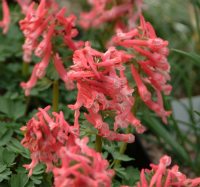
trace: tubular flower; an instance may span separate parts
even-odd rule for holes
[[[151,164],[151,170],[142,169],[140,177],[140,182],[137,183],[137,187],[161,187],[170,187],[168,186],[177,187],[198,187],[200,184],[200,178],[190,179],[187,178],[184,174],[179,171],[179,167],[176,165],[171,168],[167,168],[171,163],[171,159],[169,156],[165,155],[160,160],[159,164],[157,165]]]
[[[8,5],[6,0],[2,0],[2,4],[3,14],[3,18],[1,22],[0,20],[0,27],[3,28],[3,32],[4,34],[8,32],[10,21],[10,13]]]
[[[28,63],[31,61],[32,53],[34,53],[37,57],[41,58],[39,65],[35,65],[36,72],[35,75],[37,78],[37,80],[42,78],[46,75],[46,70],[52,57],[53,57],[55,67],[62,66],[55,63],[61,63],[58,59],[59,56],[53,48],[52,45],[52,41],[57,35],[61,36],[65,45],[72,50],[76,49],[83,44],[80,42],[76,42],[71,39],[77,36],[78,32],[74,26],[76,17],[73,15],[68,16],[70,17],[65,17],[66,9],[62,8],[60,11],[54,1],[41,0],[39,5],[37,7],[34,2],[29,6],[26,16],[23,20],[20,21],[20,27],[23,32],[25,36],[25,42],[23,46],[24,54],[24,61]],[[25,91],[30,88],[25,87],[25,82],[23,88]],[[31,92],[27,92],[28,94]]]
[[[29,149],[31,156],[32,161],[29,165],[25,165],[26,168],[30,170],[28,175],[31,175],[33,168],[40,162],[44,162],[47,166],[47,171],[52,171],[54,164],[59,161],[59,157],[58,153],[62,146],[68,146],[68,144],[73,145],[76,137],[74,133],[73,126],[70,126],[64,119],[63,112],[57,113],[53,112],[52,117],[47,113],[50,108],[49,106],[43,109],[39,108],[39,112],[29,122],[28,120],[27,126],[22,127],[22,132],[24,130],[25,136],[21,143],[25,147]]]
[[[54,187],[77,186],[83,186],[88,187],[92,186],[97,187],[103,187],[101,186],[110,187],[111,185],[111,180],[114,174],[114,170],[108,169],[109,164],[107,160],[103,159],[100,153],[96,152],[92,149],[87,146],[88,138],[86,137],[81,140],[78,137],[75,132],[76,130],[74,127],[69,125],[65,120],[62,112],[59,113],[53,112],[51,117],[48,113],[49,106],[43,109],[39,108],[39,112],[27,123],[28,124],[20,129],[25,132],[25,136],[21,143],[24,147],[28,148],[31,154],[32,162],[28,165],[24,165],[29,171],[29,176],[32,175],[32,170],[37,164],[41,162],[47,165],[47,172],[52,171],[54,176]]]
[[[86,137],[82,139],[83,140],[77,139],[75,140],[75,144],[71,146],[66,147],[62,147],[59,152],[59,156],[61,159],[61,166],[59,167],[54,167],[53,171],[54,179],[54,183],[55,187],[63,187],[70,186],[75,187],[79,186],[84,187],[110,187],[111,185],[111,180],[114,174],[114,171],[108,168],[109,165],[107,160],[103,159],[100,153],[96,152],[92,149],[87,146],[88,138]]]
[[[103,23],[111,21],[116,21],[116,23],[120,23],[123,17],[126,16],[128,17],[128,21],[130,19],[135,22],[141,11],[142,0],[133,0],[135,1],[129,0],[124,0],[120,1],[116,0],[117,1],[107,0],[88,0],[88,2],[91,6],[91,8],[90,12],[85,12],[80,15],[80,25],[85,29],[92,27],[98,28]],[[138,10],[137,10],[134,15],[133,10],[134,4],[136,5]]]
[[[75,110],[75,126],[79,128],[78,118],[80,113],[79,109],[83,106],[87,109],[87,113],[85,113],[85,116],[90,123],[99,131],[99,135],[111,140],[130,142],[134,142],[134,136],[131,134],[120,134],[115,131],[119,128],[127,128],[129,124],[136,128],[137,132],[142,133],[144,129],[139,120],[132,114],[131,110],[134,104],[134,98],[131,96],[134,90],[129,87],[128,82],[124,74],[125,67],[122,65],[128,61],[133,57],[125,53],[117,50],[113,47],[109,48],[107,52],[102,53],[91,48],[88,42],[85,44],[85,48],[75,51],[73,58],[74,65],[72,65],[70,70],[67,75],[69,79],[77,82],[77,87],[78,91],[77,100],[74,105],[69,105],[70,109]],[[105,117],[108,110],[112,111],[113,115],[115,118],[114,124],[113,131],[109,129],[111,129],[107,123],[103,121],[102,113],[105,113]]]
[[[4,34],[8,32],[9,27],[10,23],[10,11],[8,5],[7,0],[2,0],[3,18],[2,22],[1,20],[0,23],[0,27],[4,28],[3,29],[3,32]],[[23,14],[26,14],[28,10],[28,8],[30,5],[32,1],[33,0],[14,0],[17,2],[21,9]],[[49,7],[53,6],[53,7],[57,6],[54,0],[47,0],[47,4]]]
[[[164,106],[163,108],[162,92],[167,95],[171,92],[172,87],[166,82],[170,80],[169,70],[170,72],[170,66],[167,60],[168,52],[168,47],[167,49],[168,42],[162,39],[157,37],[153,28],[151,24],[145,21],[141,15],[141,22],[139,27],[132,30],[126,33],[121,32],[123,31],[118,30],[117,35],[113,38],[113,42],[117,45],[122,46],[126,48],[131,48],[136,57],[135,59],[137,64],[132,64],[131,69],[132,75],[135,81],[139,94],[141,98],[148,107],[155,112],[162,118],[163,122],[168,123],[166,118],[170,113],[169,111],[165,111]],[[154,92],[155,93],[151,93],[147,87],[148,86],[153,88]],[[152,100],[153,95],[156,95],[156,101]],[[137,60],[137,56],[139,57]]]

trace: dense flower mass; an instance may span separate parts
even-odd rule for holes
[[[31,163],[23,165],[29,172],[29,176],[33,175],[33,170],[39,162],[46,165],[46,172],[51,172],[53,179],[46,177],[40,181],[36,179],[36,185],[40,183],[45,184],[45,178],[51,182],[54,187],[109,187],[118,185],[118,179],[112,184],[115,169],[118,174],[125,176],[120,165],[120,161],[128,161],[129,157],[124,154],[127,143],[132,143],[136,139],[128,126],[133,127],[136,133],[143,133],[145,128],[136,116],[138,105],[141,101],[161,118],[163,122],[167,124],[167,118],[171,112],[164,109],[162,94],[169,95],[172,89],[170,83],[170,66],[167,59],[169,53],[168,42],[158,37],[152,25],[144,19],[141,13],[143,0],[87,0],[91,9],[87,12],[80,13],[79,23],[86,33],[88,28],[106,28],[105,38],[100,39],[96,45],[101,49],[107,48],[106,52],[101,52],[91,47],[91,42],[74,41],[78,34],[76,26],[76,16],[72,14],[66,15],[68,9],[59,7],[58,0],[14,0],[20,7],[25,18],[18,23],[25,37],[23,48],[23,59],[25,63],[31,63],[33,54],[40,61],[34,65],[30,79],[26,82],[22,82],[21,86],[24,90],[26,96],[30,95],[31,89],[36,85],[38,80],[44,77],[51,62],[56,71],[49,76],[55,84],[53,91],[53,110],[57,111],[59,94],[57,77],[52,74],[57,73],[68,90],[77,88],[76,102],[67,106],[74,112],[74,124],[70,125],[64,118],[63,111],[50,113],[50,105],[43,109],[39,108],[37,113],[21,129],[24,135],[21,144],[30,151]],[[139,182],[134,185],[138,187],[200,187],[200,178],[190,179],[180,172],[177,164],[170,168],[171,158],[165,154],[160,160],[158,165],[150,164],[151,169],[142,169]],[[0,184],[13,186],[17,182],[21,184],[21,166],[12,167],[11,160],[15,163],[18,158],[17,154],[12,152],[12,146],[6,148],[6,143],[19,138],[12,129],[3,129],[1,136],[4,140],[0,152],[3,161],[0,170]],[[5,35],[8,31],[11,18],[8,4],[9,0],[1,0],[2,14],[0,22],[0,27]],[[15,124],[22,113],[26,113],[23,105],[20,109],[19,113],[13,114],[13,110],[2,113],[3,124],[10,122]],[[9,102],[3,103],[5,108],[11,103],[18,106],[21,102],[11,100],[18,97],[18,92],[11,94],[13,87],[0,90]],[[80,132],[81,120],[81,111],[85,111],[83,117],[97,130],[95,132],[88,127],[88,136],[82,137],[84,133]],[[67,50],[73,51],[73,65],[66,67],[62,57],[66,56],[71,58]],[[109,143],[100,137],[113,141],[122,141],[118,153],[116,149],[117,143]],[[100,31],[96,29],[91,29],[85,38],[89,37],[90,33]],[[108,37],[116,31],[115,35],[107,41],[107,30],[109,30]],[[35,185],[33,181],[29,181],[25,179],[26,185]],[[104,151],[104,155],[109,161],[103,158],[100,150]],[[140,17],[140,25],[136,26],[138,19]],[[106,144],[110,144],[106,148],[101,146]],[[97,152],[92,148],[95,144]],[[11,157],[4,158],[11,153]],[[20,164],[25,160],[20,159]],[[5,181],[11,178],[11,182]],[[14,68],[16,72],[19,68]],[[122,179],[121,181],[130,182]],[[91,143],[89,147],[87,142]],[[16,139],[11,139],[16,136]]]
[[[47,166],[47,171],[52,171],[54,164],[58,162],[58,153],[62,146],[68,146],[68,144],[72,145],[74,141],[75,137],[75,135],[73,132],[73,127],[68,124],[64,119],[63,113],[62,112],[58,113],[53,113],[53,117],[52,117],[47,113],[50,108],[51,107],[47,107],[43,109],[40,108],[38,114],[37,112],[36,117],[33,117],[27,124],[27,126],[25,126],[21,129],[25,132],[25,136],[22,141],[22,145],[30,150],[32,162],[28,165],[26,165],[26,168],[30,170],[29,175],[31,175],[32,171],[32,169],[40,162],[44,162]]]
[[[126,33],[122,32],[123,31],[118,30],[117,35],[113,38],[114,44],[125,47],[127,49],[132,49],[135,56],[136,63],[131,65],[131,69],[132,75],[137,87],[141,98],[148,107],[152,110],[156,112],[158,116],[160,116],[165,123],[167,122],[166,118],[170,113],[169,111],[165,111],[164,106],[163,108],[162,92],[167,95],[171,92],[172,87],[166,82],[170,80],[169,70],[170,72],[170,66],[167,60],[168,50],[167,46],[168,42],[162,39],[157,37],[153,28],[151,24],[145,21],[141,15],[141,22],[139,27],[132,30]],[[153,88],[154,92],[152,94],[147,87],[147,84],[149,88]],[[157,99],[155,101],[153,100],[154,94]]]
[[[80,113],[80,109],[83,105],[87,110],[87,113],[85,113],[85,116],[90,123],[93,124],[96,129],[98,129],[99,135],[104,137],[110,140],[122,141],[127,142],[133,142],[134,138],[132,134],[122,134],[115,132],[119,128],[127,128],[129,124],[136,128],[137,132],[141,133],[144,131],[144,127],[141,125],[139,120],[135,117],[131,111],[134,104],[134,98],[131,96],[134,90],[129,87],[127,78],[124,73],[125,68],[123,64],[129,61],[133,56],[129,55],[122,51],[117,50],[113,47],[109,48],[107,52],[102,53],[93,49],[87,41],[85,48],[78,50],[74,52],[73,60],[74,64],[70,69],[68,73],[68,78],[72,80],[77,82],[77,86],[78,92],[76,104],[68,106],[75,111],[75,126],[79,128],[78,118]],[[115,121],[114,122],[114,131],[112,131],[110,125],[104,122],[102,114],[109,110],[113,113]]]
[[[22,88],[25,90],[25,94],[28,95],[30,94],[30,90],[36,85],[38,79],[40,79],[44,77],[46,73],[46,69],[48,66],[52,57],[53,57],[55,66],[60,68],[60,65],[56,65],[57,62],[62,64],[61,60],[57,61],[59,56],[53,48],[52,43],[56,36],[62,37],[64,45],[73,50],[77,49],[78,47],[82,45],[82,42],[76,42],[71,39],[78,35],[78,30],[74,27],[76,18],[73,14],[65,18],[66,8],[59,9],[57,4],[53,1],[49,2],[45,0],[41,0],[40,4],[38,6],[33,2],[29,7],[25,18],[20,21],[20,27],[23,32],[25,36],[25,42],[23,46],[24,54],[24,61],[28,63],[31,61],[32,53],[33,53],[42,60],[39,63],[35,65],[31,78],[27,83],[21,83]],[[34,79],[36,81],[31,81]],[[56,68],[58,71],[60,70]]]
[[[140,177],[140,182],[138,182],[137,187],[183,187],[198,187],[200,184],[200,178],[190,179],[187,178],[184,174],[179,171],[179,167],[176,165],[175,165],[171,168],[168,169],[167,167],[171,164],[171,159],[170,157],[165,155],[160,160],[159,164],[157,165],[152,164],[150,165],[152,169],[151,170],[143,169],[142,169]]]
[[[92,149],[87,146],[88,138],[86,137],[82,139],[83,140],[77,139],[75,140],[75,144],[71,146],[61,148],[59,154],[62,163],[61,167],[55,167],[53,170],[55,187],[64,187],[68,186],[77,187],[81,186],[82,187],[111,187],[111,180],[114,174],[114,170],[108,169],[109,164],[108,161],[102,158],[101,154]]]
[[[111,179],[114,174],[112,170],[108,169],[108,161],[102,158],[101,154],[96,152],[92,149],[87,146],[88,138],[86,137],[80,140],[76,133],[76,131],[73,126],[70,126],[65,120],[62,112],[59,113],[53,112],[51,117],[48,113],[49,106],[43,109],[40,108],[38,113],[22,129],[26,135],[22,141],[22,145],[30,150],[32,162],[28,165],[24,165],[29,171],[30,176],[34,167],[40,162],[45,163],[47,167],[47,172],[52,171],[54,175],[54,181],[55,187],[76,186],[83,186],[90,187],[88,186],[100,187],[104,186],[109,187],[111,186]]]
[[[88,2],[91,6],[91,10],[89,12],[85,12],[80,15],[80,24],[83,28],[88,29],[88,28],[93,27],[97,28],[101,26],[104,23],[112,21],[116,22],[116,25],[121,23],[125,15],[127,18],[128,21],[129,19],[129,24],[132,25],[134,24],[141,11],[142,1],[140,0],[114,0],[88,0]],[[133,6],[136,6],[138,10],[137,11],[133,11]]]

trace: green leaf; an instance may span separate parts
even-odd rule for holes
[[[34,183],[33,182],[29,180],[25,187],[35,187]]]
[[[42,78],[44,79],[39,80],[37,85],[35,89],[37,89],[39,91],[43,91],[47,89],[52,85],[52,81],[51,80],[47,78]]]
[[[6,145],[11,139],[13,134],[13,130],[11,129],[6,129],[6,130],[0,137],[0,146]]]
[[[126,168],[127,180],[125,177],[122,181],[122,184],[125,185],[133,186],[135,185],[138,180],[139,182],[140,176],[140,171],[136,168],[132,168],[134,167],[130,166]]]
[[[113,152],[112,154],[114,159],[117,160],[126,161],[130,161],[135,159],[133,158],[132,158],[124,154],[120,154],[119,152]]]
[[[16,139],[14,138],[13,137],[7,146],[7,149],[12,152],[19,154],[20,154],[24,157],[29,159],[30,157],[29,151],[23,147],[19,141]]]
[[[38,185],[42,183],[43,177],[43,175],[45,171],[45,166],[42,164],[38,164],[34,169],[31,177],[30,178],[33,183],[34,184]]]
[[[189,162],[190,160],[188,155],[184,148],[174,139],[171,135],[163,126],[163,124],[159,123],[160,122],[156,119],[147,114],[146,113],[144,118],[146,126],[150,129],[161,138],[166,142],[166,144],[170,145],[170,146],[177,155],[178,155],[184,160]]]
[[[33,169],[33,173],[31,174],[35,175],[39,175],[43,173],[44,173],[45,169],[45,166],[43,164],[39,164]]]
[[[116,172],[116,174],[117,176],[123,179],[126,178],[124,179],[128,180],[128,178],[125,168],[120,167],[116,167],[114,168]]]
[[[4,149],[3,152],[2,158],[3,162],[7,164],[8,166],[12,165],[17,155],[16,154],[12,152],[7,150],[8,149]]]
[[[23,102],[19,101],[15,101],[5,97],[6,96],[1,96],[0,99],[0,112],[5,113],[7,117],[15,120],[23,116],[25,112],[26,108],[25,104]]]
[[[10,183],[11,187],[23,187],[27,184],[28,180],[28,176],[24,173],[17,173],[19,174],[12,175],[11,178]]]
[[[0,164],[0,182],[2,182],[4,180],[8,180],[12,172],[10,170],[5,164],[1,163]]]
[[[52,80],[59,80],[59,76],[55,68],[53,63],[50,63],[47,69],[47,74],[46,72],[47,77],[51,79]]]
[[[191,59],[192,61],[193,59],[193,61],[196,65],[200,65],[200,55],[195,54],[197,53],[189,52],[191,53],[180,50],[176,49],[172,49],[172,51],[173,51],[180,54],[185,56]]]
[[[42,182],[43,176],[42,175],[34,176],[35,175],[31,176],[31,180],[32,180],[34,184],[41,184]]]

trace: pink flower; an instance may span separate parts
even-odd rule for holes
[[[28,63],[31,61],[32,55],[33,53],[37,56],[42,59],[37,66],[35,64],[34,71],[36,68],[36,72],[31,72],[35,74],[32,77],[36,76],[34,86],[36,85],[38,79],[44,78],[46,71],[52,57],[54,58],[54,64],[62,80],[64,76],[64,68],[58,59],[59,54],[56,55],[58,57],[54,57],[57,52],[55,48],[52,47],[52,40],[56,40],[58,34],[63,40],[63,44],[67,47],[73,50],[78,49],[82,44],[82,42],[76,42],[72,39],[77,36],[78,32],[75,26],[75,20],[76,18],[73,14],[68,17],[65,16],[66,11],[65,7],[60,10],[59,11],[58,6],[54,0],[41,0],[38,6],[34,3],[31,3],[26,13],[26,17],[20,21],[20,27],[24,34],[25,38],[25,42],[23,46],[24,54],[24,61]],[[73,82],[71,81],[64,80],[66,87],[72,89],[73,87]],[[34,87],[29,87],[29,90]],[[29,91],[27,94],[31,93]]]
[[[53,171],[54,177],[54,183],[55,187],[61,187],[70,186],[74,187],[78,186],[87,187],[93,186],[91,187],[102,187],[100,186],[110,187],[111,185],[111,180],[114,174],[114,171],[108,168],[109,165],[107,160],[103,159],[100,153],[96,152],[92,149],[87,146],[88,138],[86,137],[81,140],[76,138],[74,146],[64,147],[60,148],[59,155],[61,159],[61,167],[54,167]]]
[[[133,1],[129,0],[125,0],[118,2],[113,1],[109,0],[88,0],[88,2],[91,6],[92,7],[90,11],[89,12],[85,12],[80,15],[80,25],[85,29],[87,29],[91,27],[99,28],[102,24],[107,22],[114,21],[117,23],[121,22],[122,18],[126,16],[127,20],[131,20],[130,25],[131,21],[133,26],[133,22],[135,23],[141,11],[142,1],[143,0],[137,0]],[[134,5],[136,6],[138,10],[134,13],[133,9]]]
[[[25,136],[21,143],[24,147],[28,148],[31,154],[31,158],[32,160],[31,164],[27,165],[24,166],[31,171],[29,171],[29,177],[32,173],[33,168],[40,162],[44,162],[47,166],[47,171],[52,171],[54,167],[54,164],[58,162],[59,161],[59,157],[58,153],[60,150],[62,146],[67,146],[69,143],[71,147],[74,143],[74,139],[76,138],[73,132],[73,127],[68,124],[64,119],[64,116],[62,112],[58,113],[52,113],[52,117],[47,113],[50,108],[49,106],[44,109],[39,108],[39,112],[36,115],[36,117],[33,117],[29,122],[28,120],[27,126],[25,126],[21,129],[25,132]]]
[[[68,77],[66,69],[65,69],[61,59],[59,56],[58,52],[54,57],[54,65],[60,77],[64,82],[67,89],[70,90],[74,89],[75,85],[74,85],[73,81],[71,81]]]
[[[9,27],[10,23],[10,13],[8,5],[6,0],[2,0],[3,15],[3,18],[1,22],[0,20],[0,27],[3,28],[3,32],[4,34],[8,32]]]
[[[122,46],[128,49],[132,49],[133,55],[137,54],[139,56],[138,60],[135,56],[136,63],[131,65],[131,69],[132,75],[138,89],[139,94],[144,103],[159,116],[161,117],[164,123],[168,123],[166,117],[172,112],[168,111],[165,111],[163,104],[162,96],[161,92],[167,95],[170,94],[172,87],[167,83],[170,79],[169,70],[170,72],[170,66],[167,60],[168,50],[167,46],[168,42],[162,39],[157,37],[155,31],[150,23],[145,21],[141,15],[140,22],[140,26],[129,31],[129,32],[125,33],[118,29],[117,35],[112,38],[113,42],[117,45]],[[148,87],[153,87],[154,92],[150,92]],[[155,92],[156,97],[156,101],[153,96]],[[141,60],[141,56],[144,58]]]
[[[132,114],[131,110],[134,104],[134,98],[131,96],[134,90],[129,87],[127,79],[124,73],[125,68],[123,64],[129,61],[133,56],[127,54],[122,51],[118,51],[113,47],[109,48],[104,54],[91,48],[90,44],[86,42],[85,48],[75,51],[73,58],[74,65],[71,66],[71,69],[68,73],[68,78],[72,80],[77,82],[77,87],[78,91],[77,100],[74,105],[69,105],[70,109],[75,110],[75,125],[78,129],[79,127],[78,119],[79,115],[79,111],[82,106],[88,111],[85,114],[86,119],[98,130],[99,135],[111,140],[130,142],[134,142],[134,136],[131,134],[120,134],[116,132],[118,128],[127,128],[129,124],[136,128],[137,132],[141,133],[145,130],[138,119]],[[102,113],[106,113],[109,109],[114,117],[114,122],[113,131],[107,123],[103,121]]]
[[[37,164],[41,162],[47,165],[47,172],[52,171],[54,176],[54,183],[55,187],[76,186],[84,186],[88,187],[90,186],[99,187],[103,186],[110,187],[114,171],[108,168],[109,164],[107,160],[103,159],[101,154],[92,149],[87,146],[88,138],[86,137],[81,140],[78,138],[74,132],[74,127],[69,125],[65,120],[62,112],[57,113],[53,112],[51,117],[47,112],[50,108],[49,106],[43,109],[39,108],[39,112],[27,123],[28,124],[20,129],[25,132],[25,136],[21,143],[24,147],[28,148],[31,154],[32,162],[28,165],[24,165],[29,171],[29,176],[32,175],[32,170]]]
[[[28,82],[24,83],[26,82],[21,82],[20,86],[24,89],[25,93],[26,96],[30,95],[30,92],[32,88],[36,85],[38,78],[36,74],[36,73],[38,70],[39,63],[38,65],[37,63],[33,69],[32,75],[31,76]]]
[[[140,181],[137,183],[137,187],[162,187],[160,186],[167,187],[171,186],[178,187],[198,187],[200,184],[200,178],[190,179],[187,178],[184,174],[180,172],[178,166],[176,165],[171,168],[167,168],[171,163],[171,159],[169,156],[165,155],[160,160],[159,164],[157,165],[151,164],[151,170],[148,170],[142,169],[140,177]]]

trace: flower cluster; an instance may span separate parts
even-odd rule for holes
[[[74,65],[70,67],[68,74],[69,79],[77,82],[77,87],[78,91],[77,100],[74,105],[68,105],[71,109],[75,110],[75,126],[79,128],[78,118],[80,113],[80,109],[83,105],[87,110],[85,114],[86,119],[97,129],[98,129],[99,135],[104,137],[110,140],[122,141],[127,142],[133,142],[134,138],[132,134],[120,134],[116,132],[119,127],[123,128],[127,128],[129,124],[136,128],[137,132],[141,133],[144,131],[144,127],[141,125],[139,120],[135,117],[131,111],[134,104],[134,98],[131,96],[134,90],[129,87],[127,79],[124,72],[125,68],[123,64],[129,61],[133,56],[126,53],[118,50],[113,47],[109,48],[104,54],[92,48],[88,42],[85,44],[85,48],[75,51],[73,58]],[[114,124],[114,131],[110,131],[111,127],[104,121],[102,115],[108,111],[112,111],[115,119]]]
[[[30,165],[26,165],[26,168],[30,170],[29,175],[33,174],[32,173],[32,169],[40,162],[44,162],[47,166],[47,171],[51,171],[54,166],[53,163],[59,162],[58,161],[58,156],[57,152],[61,149],[62,146],[66,146],[74,141],[75,137],[75,135],[72,128],[64,119],[63,113],[62,112],[58,113],[53,113],[53,117],[50,117],[47,112],[50,108],[49,106],[43,109],[40,108],[38,113],[36,114],[36,118],[34,117],[30,120],[28,121],[27,126],[22,127],[23,132],[24,130],[25,135],[24,139],[22,141],[22,145],[30,150],[31,154],[31,157],[32,161]]]
[[[165,155],[160,160],[159,164],[157,165],[152,164],[150,165],[152,169],[150,170],[146,169],[142,169],[140,177],[140,182],[138,182],[137,187],[154,187],[152,186],[161,187],[167,187],[171,186],[176,187],[198,187],[200,184],[200,178],[190,179],[187,178],[184,174],[179,171],[179,167],[176,165],[169,169],[167,168],[171,163],[171,159],[170,157]]]
[[[71,39],[78,35],[78,30],[74,27],[76,18],[73,14],[65,18],[66,8],[58,9],[58,5],[54,2],[48,2],[45,0],[41,0],[40,4],[35,9],[36,5],[34,1],[29,7],[25,18],[20,21],[20,27],[23,32],[25,36],[25,42],[23,46],[24,54],[24,61],[28,63],[31,61],[31,57],[33,52],[38,57],[42,60],[34,67],[32,75],[30,79],[27,83],[21,83],[22,88],[25,90],[25,94],[28,95],[30,94],[30,90],[34,87],[38,79],[40,79],[45,76],[46,70],[50,62],[51,57],[55,58],[55,55],[59,56],[53,48],[52,43],[55,36],[59,35],[63,40],[64,45],[68,47],[73,50],[77,49],[83,42],[76,42]]]
[[[102,24],[107,22],[114,21],[116,22],[116,25],[121,23],[125,15],[127,15],[127,20],[129,20],[130,24],[136,23],[135,22],[141,11],[142,1],[140,0],[114,0],[88,0],[88,2],[91,6],[92,7],[90,11],[89,12],[85,12],[80,15],[80,24],[83,28],[87,29],[91,27],[93,27],[97,28],[102,25]],[[133,9],[134,5],[136,5],[138,10],[133,13]]]
[[[110,169],[108,169],[109,164],[108,161],[102,158],[101,154],[92,149],[87,146],[88,138],[86,137],[81,140],[76,138],[74,146],[73,145],[68,147],[62,147],[59,153],[61,160],[62,164],[61,167],[54,167],[53,171],[54,177],[55,182],[54,182],[56,187],[61,187],[72,186],[76,187],[81,186],[90,187],[88,186],[95,187],[110,187],[111,185],[111,179],[114,175],[114,171]]]
[[[52,117],[48,114],[49,106],[43,109],[40,108],[38,113],[27,124],[27,126],[22,127],[23,132],[24,130],[25,136],[22,141],[22,145],[30,150],[32,162],[28,165],[24,165],[29,171],[30,176],[34,167],[40,162],[45,163],[47,167],[47,172],[52,171],[54,175],[54,181],[55,187],[76,186],[90,186],[99,187],[103,186],[107,187],[111,186],[111,179],[114,174],[113,170],[108,169],[108,161],[102,158],[101,154],[96,152],[92,149],[87,146],[88,138],[86,137],[81,140],[79,138],[76,134],[73,126],[70,126],[65,120],[62,112],[58,113],[54,112],[52,113]]]
[[[171,92],[172,87],[166,82],[170,80],[169,70],[170,72],[170,66],[167,60],[168,50],[167,46],[168,42],[162,39],[157,37],[153,28],[150,23],[145,21],[141,15],[141,22],[139,27],[132,30],[126,33],[122,32],[123,31],[118,30],[117,35],[113,38],[113,42],[117,45],[122,46],[128,49],[130,48],[135,55],[136,64],[131,64],[131,69],[132,75],[135,81],[140,97],[143,101],[149,108],[155,112],[162,118],[163,122],[167,123],[166,117],[171,113],[165,110],[163,106],[162,94],[160,93],[163,92],[167,95]],[[150,89],[153,89],[157,100],[155,101],[152,99],[153,95],[151,94]],[[147,88],[147,84],[151,88],[149,89]]]

